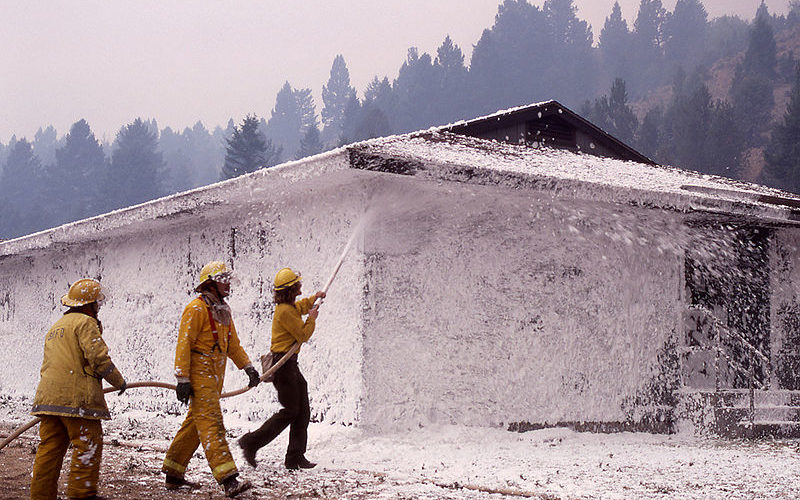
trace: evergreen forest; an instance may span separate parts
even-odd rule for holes
[[[498,8],[494,21],[475,42],[469,60],[448,35],[433,55],[411,47],[394,77],[376,75],[363,90],[352,87],[345,58],[339,54],[332,62],[329,79],[321,86],[321,103],[315,103],[311,88],[294,87],[288,80],[276,94],[272,110],[254,110],[223,125],[198,123],[183,130],[161,129],[154,119],[137,118],[121,127],[112,143],[99,142],[87,121],[81,119],[64,132],[44,124],[33,137],[12,137],[7,145],[0,143],[0,240],[12,238],[294,160],[357,141],[418,130],[493,113],[498,110],[555,99],[659,163],[759,183],[800,194],[800,0],[792,0],[787,15],[775,15],[762,3],[750,19],[728,16],[710,19],[701,0],[678,0],[672,12],[664,8],[661,0],[641,0],[634,17],[615,4],[598,34],[578,15],[573,0],[545,0],[540,7],[523,0],[505,0]]]

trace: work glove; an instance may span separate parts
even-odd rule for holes
[[[122,395],[126,390],[127,388],[127,384],[124,380],[122,384],[119,388],[119,389],[118,395]]]
[[[259,374],[255,368],[251,366],[245,367],[245,371],[249,378],[248,386],[251,388],[257,386],[260,382]]]
[[[176,389],[177,398],[180,402],[184,404],[188,404],[191,396],[193,395],[193,390],[190,382],[181,382],[177,384]]]

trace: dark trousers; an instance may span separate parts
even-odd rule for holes
[[[271,442],[288,426],[290,427],[289,440],[286,456],[286,461],[293,461],[304,455],[307,445],[307,430],[310,418],[310,410],[307,386],[307,382],[300,372],[296,353],[280,368],[275,373],[273,382],[278,394],[278,399],[283,408],[271,417],[258,429],[242,436],[243,443],[249,448],[256,450]]]

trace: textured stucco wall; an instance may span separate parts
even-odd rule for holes
[[[173,364],[178,322],[184,306],[192,297],[199,270],[207,261],[221,259],[233,265],[238,281],[229,300],[242,343],[256,366],[258,356],[269,350],[272,309],[271,284],[276,271],[288,265],[304,273],[304,295],[322,289],[363,211],[364,191],[359,183],[295,183],[277,174],[251,180],[255,195],[251,201],[236,209],[209,207],[192,215],[141,222],[125,230],[103,232],[0,259],[0,348],[5,376],[0,379],[0,394],[24,402],[33,396],[39,377],[44,333],[64,310],[57,301],[71,282],[81,277],[98,277],[111,293],[100,314],[111,356],[128,381],[156,380],[174,383]],[[357,421],[361,394],[361,342],[362,260],[357,245],[344,263],[321,312],[314,340],[302,349],[299,362],[309,382],[313,418],[349,423]],[[164,390],[131,390],[125,397],[108,399],[117,414],[130,409],[180,412],[174,394]],[[272,386],[264,384],[256,390],[226,401],[225,410],[256,420],[266,418],[279,407]],[[225,391],[245,386],[247,377],[229,362]]]
[[[800,257],[800,229],[780,229],[775,232],[772,242],[770,256],[772,263],[771,287],[772,291],[771,304],[771,352],[774,365],[770,382],[773,389],[800,389],[800,317],[800,267],[797,262]]]
[[[276,270],[287,265],[302,271],[306,295],[323,287],[349,237],[362,220],[365,228],[330,290],[313,341],[301,351],[300,364],[309,382],[313,418],[375,428],[392,428],[441,423],[506,426],[512,423],[603,422],[647,423],[674,416],[678,350],[684,340],[684,252],[694,239],[680,212],[573,199],[567,189],[554,193],[508,178],[500,187],[454,182],[349,169],[344,153],[264,172],[191,195],[177,213],[160,215],[158,203],[53,232],[57,242],[47,245],[47,235],[5,245],[0,253],[0,351],[10,377],[0,378],[0,397],[23,402],[33,396],[41,361],[42,335],[63,310],[57,303],[71,281],[86,276],[99,278],[112,292],[101,314],[113,358],[129,380],[171,380],[177,323],[203,263],[218,258],[231,262],[240,280],[230,300],[242,342],[253,360],[268,349],[272,310],[270,285]],[[776,236],[784,270],[772,277],[787,284],[774,286],[773,315],[784,304],[795,304],[797,232],[787,231]],[[225,403],[226,411],[257,422],[278,409],[273,388],[265,386]],[[172,393],[154,389],[112,399],[113,410],[181,411]],[[225,389],[236,389],[246,382],[244,374],[230,369]]]
[[[438,189],[411,181],[397,180],[387,211],[374,217],[364,240],[369,289],[365,330],[365,383],[364,424],[374,428],[400,427],[439,422],[481,425],[507,425],[511,422],[554,423],[561,421],[616,422],[643,418],[658,401],[652,401],[649,392],[662,374],[663,352],[680,330],[680,275],[683,271],[678,221],[670,214],[553,198],[492,188],[447,186]]]

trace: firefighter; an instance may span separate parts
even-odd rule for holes
[[[31,485],[31,500],[53,500],[57,498],[58,480],[65,454],[70,443],[73,449],[66,494],[71,499],[102,499],[97,494],[103,444],[103,434],[101,420],[110,418],[100,379],[104,379],[122,393],[126,390],[126,382],[109,357],[108,348],[102,338],[102,325],[96,316],[105,297],[100,283],[93,279],[81,279],[71,285],[67,294],[61,298],[61,303],[68,308],[62,317],[50,328],[45,337],[43,358],[38,385],[31,414],[41,418],[39,430],[40,440],[34,461]]]
[[[242,436],[238,441],[245,458],[251,466],[256,467],[256,452],[274,439],[288,426],[290,427],[289,442],[284,464],[287,469],[313,468],[316,464],[306,459],[305,454],[307,446],[307,432],[310,416],[307,382],[300,371],[296,353],[275,372],[273,382],[278,394],[278,399],[283,408],[271,417],[258,429]],[[321,291],[300,301],[296,300],[301,293],[301,276],[289,268],[283,268],[277,274],[274,281],[274,300],[276,304],[272,324],[271,350],[274,361],[281,359],[294,343],[303,343],[309,340],[315,330],[315,322],[318,315],[318,305],[314,305],[316,300],[325,297],[326,293]],[[303,322],[302,315],[307,315],[307,319]]]
[[[175,359],[176,392],[179,402],[190,405],[187,416],[172,442],[165,458],[162,470],[166,475],[166,488],[170,490],[181,488],[197,489],[200,485],[187,481],[184,477],[187,466],[198,445],[202,443],[206,457],[214,477],[222,486],[227,497],[233,497],[253,486],[249,481],[239,481],[237,469],[227,443],[219,399],[222,390],[227,359],[229,356],[239,369],[243,369],[249,377],[249,387],[255,387],[260,382],[258,374],[241,345],[232,318],[230,308],[224,299],[229,295],[231,274],[224,262],[214,261],[205,265],[200,272],[199,283],[195,290],[199,295],[186,306],[181,317]]]

